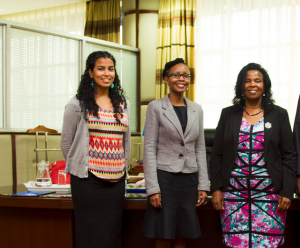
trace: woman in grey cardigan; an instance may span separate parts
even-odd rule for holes
[[[183,95],[187,89],[190,82],[190,71],[183,59],[175,59],[164,66],[163,77],[165,82],[170,89],[170,93],[161,99],[151,102],[148,107],[146,118],[144,156],[144,166],[148,203],[142,231],[146,237],[152,238],[156,238],[156,248],[163,247],[170,247],[172,242],[173,247],[186,247],[186,238],[197,238],[201,236],[196,208],[204,203],[207,197],[206,191],[209,191],[203,124],[203,112],[201,106],[186,99]]]
[[[126,171],[128,165],[130,150],[129,103],[124,96],[115,66],[116,62],[113,56],[107,52],[100,51],[91,53],[87,58],[85,71],[82,76],[77,95],[70,100],[65,109],[61,145],[66,164],[65,172],[71,174],[71,186],[75,215],[76,247],[81,248],[85,247],[94,248],[121,248],[121,233]]]

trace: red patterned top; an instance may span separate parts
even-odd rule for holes
[[[126,131],[128,127],[128,117],[125,113],[123,104],[121,106],[123,115],[123,119],[119,114],[120,123],[117,122],[114,116],[114,110],[104,110],[99,107],[98,113],[99,119],[91,114],[88,115],[89,141],[89,153],[88,168],[91,173],[100,178],[109,181],[117,181],[124,176],[125,172],[125,156],[123,144],[123,138]]]

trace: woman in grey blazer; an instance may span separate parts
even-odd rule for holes
[[[148,204],[142,231],[146,237],[152,238],[156,238],[156,248],[163,247],[170,247],[172,242],[174,247],[186,247],[186,238],[197,238],[201,236],[196,208],[204,203],[207,197],[206,191],[209,191],[203,124],[203,112],[201,106],[189,100],[182,95],[187,89],[190,82],[190,71],[183,59],[177,59],[167,63],[163,72],[163,78],[171,92],[161,99],[151,102],[148,107],[146,118],[145,134],[144,157],[144,167],[147,193],[148,197]]]
[[[116,60],[111,54],[105,51],[98,51],[90,54],[86,62],[86,68],[79,85],[77,95],[70,100],[65,109],[61,142],[61,147],[66,163],[65,173],[71,173],[71,186],[75,217],[76,248],[121,248],[121,234],[126,172],[127,172],[130,150],[129,102],[125,99],[116,70]]]

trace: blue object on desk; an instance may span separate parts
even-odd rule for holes
[[[146,193],[146,189],[127,189],[127,193]]]
[[[9,196],[24,196],[28,197],[35,196],[43,195],[53,193],[55,193],[55,191],[24,191],[26,192],[15,193],[17,194],[12,194]]]

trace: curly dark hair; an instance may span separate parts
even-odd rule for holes
[[[273,94],[271,90],[271,81],[269,76],[267,72],[260,64],[254,63],[250,63],[248,64],[242,68],[238,75],[235,87],[235,95],[232,101],[234,105],[238,106],[239,107],[244,107],[245,105],[245,100],[243,96],[244,92],[244,88],[248,71],[251,70],[256,70],[260,72],[263,76],[264,94],[266,95],[262,97],[262,101],[261,104],[263,109],[267,111],[273,106],[274,102],[275,102],[273,98],[272,99]]]
[[[189,68],[186,64],[182,58],[177,58],[174,60],[166,63],[162,74],[163,78],[168,76],[170,71],[171,67],[175,66],[175,65],[180,63],[184,64]]]
[[[102,58],[108,58],[112,60],[115,68],[115,77],[113,83],[115,88],[109,88],[109,97],[111,101],[114,108],[114,116],[117,122],[120,123],[119,115],[123,119],[123,114],[120,106],[120,102],[124,104],[124,108],[127,108],[127,105],[123,91],[121,87],[119,78],[116,69],[116,61],[114,57],[109,53],[105,51],[98,51],[91,53],[88,57],[86,61],[86,67],[84,73],[81,77],[81,80],[77,92],[76,97],[80,102],[81,109],[84,113],[84,119],[87,120],[88,118],[87,114],[92,113],[95,117],[99,118],[98,114],[98,110],[99,106],[96,103],[95,99],[95,95],[96,87],[91,86],[92,80],[89,74],[89,69],[93,72],[97,59]]]

